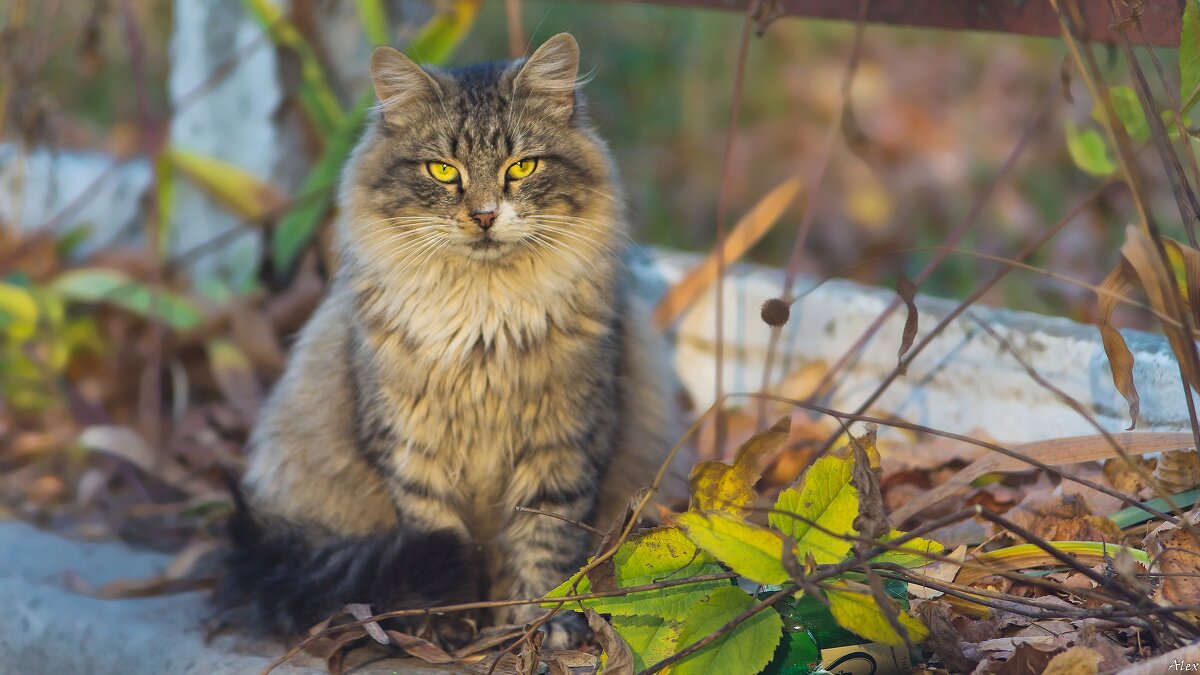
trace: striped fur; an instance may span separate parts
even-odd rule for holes
[[[516,511],[522,505],[607,525],[638,487],[648,484],[679,432],[663,347],[644,310],[625,295],[620,256],[625,236],[619,191],[607,151],[590,127],[575,88],[579,50],[566,34],[550,39],[526,62],[493,63],[461,70],[423,71],[394,50],[380,50],[371,61],[380,107],[346,168],[340,195],[340,267],[323,302],[295,344],[290,362],[252,434],[248,469],[243,484],[254,535],[243,538],[234,566],[242,600],[261,610],[292,609],[271,596],[287,591],[277,584],[256,587],[236,570],[274,568],[272,579],[376,575],[407,591],[380,596],[377,582],[345,582],[304,607],[309,614],[275,625],[293,628],[319,620],[345,602],[369,602],[376,610],[438,601],[402,578],[389,561],[401,559],[396,537],[448,560],[446,575],[465,575],[453,542],[483,570],[487,598],[538,596],[568,576],[588,554],[588,535],[564,521]],[[445,162],[458,168],[462,182],[448,185],[431,178],[426,162]],[[375,566],[351,565],[352,557],[331,555],[330,548],[365,546]],[[531,156],[539,161],[534,173],[519,180],[505,179],[506,167]],[[498,613],[498,621],[528,621],[542,610],[528,607]],[[487,232],[470,215],[483,209],[498,214]],[[668,487],[678,492],[682,471],[668,474]],[[453,585],[423,577],[422,583],[443,591]]]

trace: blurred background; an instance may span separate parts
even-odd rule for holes
[[[177,548],[227,506],[221,476],[239,470],[241,443],[263,395],[284,365],[287,341],[312,310],[329,269],[330,190],[370,103],[366,63],[373,44],[392,43],[423,62],[452,66],[508,57],[518,35],[528,50],[559,31],[571,31],[581,44],[591,114],[619,164],[638,241],[703,253],[714,246],[723,151],[728,131],[742,16],[736,12],[619,2],[351,0],[2,0],[0,15],[0,510],[87,536],[119,535],[163,548]],[[854,44],[854,24],[782,17],[751,42],[727,186],[729,226],[790,175],[802,177],[801,194],[744,260],[784,266],[806,208],[815,218],[798,270],[809,279],[836,276],[892,287],[901,273],[915,274],[933,254],[904,250],[941,245],[1042,112],[1047,111],[1013,170],[958,246],[987,254],[1010,257],[1096,188],[1106,160],[1086,90],[1064,70],[1062,40],[868,25],[849,102],[854,121],[837,136],[821,188],[809,194],[831,126],[841,113],[840,85]],[[1095,284],[1113,268],[1131,210],[1126,193],[1112,189],[1029,262]],[[1095,294],[1034,274],[1016,273],[984,298],[986,304],[1094,320]],[[988,268],[974,258],[951,256],[920,289],[950,298],[966,296]],[[1143,152],[1144,172],[1166,235],[1183,238],[1173,199],[1156,156]],[[1128,80],[1120,52],[1095,46],[1108,85]],[[1173,49],[1154,52],[1167,64],[1178,60]],[[1124,325],[1142,325],[1142,315],[1120,315]]]

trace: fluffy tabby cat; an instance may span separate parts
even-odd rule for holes
[[[344,172],[340,195],[340,267],[323,302],[296,342],[288,367],[253,431],[242,504],[231,528],[235,546],[218,603],[245,611],[250,624],[274,633],[298,633],[349,603],[368,603],[375,611],[490,598],[537,597],[570,575],[590,551],[588,534],[562,520],[515,510],[520,505],[607,525],[637,488],[648,483],[677,435],[674,400],[657,336],[625,290],[619,253],[625,230],[612,161],[586,118],[576,87],[579,48],[569,34],[548,39],[529,59],[450,70],[423,69],[392,48],[378,48],[370,65],[379,108]],[[499,612],[497,622],[527,622],[545,611],[529,605]],[[569,632],[551,630],[548,640],[561,646]]]

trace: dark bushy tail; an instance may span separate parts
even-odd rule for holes
[[[232,544],[214,600],[218,610],[236,616],[255,632],[277,635],[298,635],[350,603],[368,603],[375,612],[450,604],[478,599],[476,563],[465,540],[450,530],[423,532],[400,529],[378,535],[351,537],[314,545],[297,530],[283,525],[266,527],[247,506],[235,486],[234,495],[236,510],[228,526]]]

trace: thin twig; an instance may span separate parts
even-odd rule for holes
[[[554,518],[570,524],[578,528],[586,531],[598,537],[603,537],[604,533],[592,526],[558,513],[550,512],[531,507],[517,506],[515,510]]]
[[[809,189],[801,221],[795,237],[785,272],[785,280],[780,298],[787,300],[791,295],[803,255],[804,247],[817,211],[817,200],[837,141],[843,131],[843,126],[850,103],[852,85],[861,57],[867,15],[872,0],[860,0],[859,10],[852,47],[841,82],[839,108],[830,123],[826,138],[817,162],[813,180]],[[772,367],[782,332],[782,328],[774,328],[770,334],[762,377],[762,391],[769,391]],[[766,426],[766,405],[763,401],[759,406],[757,424],[760,428]]]
[[[1000,268],[985,282],[963,300],[940,321],[932,330],[917,341],[906,354],[900,364],[887,375],[876,388],[856,409],[854,414],[860,415],[873,405],[887,389],[940,333],[963,312],[989,291],[1007,275],[1011,268],[1007,266]],[[1111,178],[1099,186],[1083,200],[1072,208],[1045,232],[1018,252],[1014,259],[1022,262],[1060,232],[1090,205],[1112,183]],[[830,448],[837,438],[835,434],[829,437],[814,456],[820,456]]]

